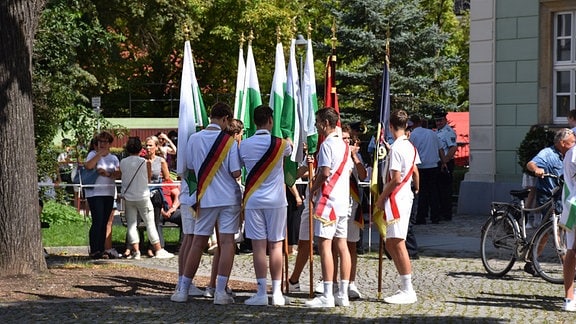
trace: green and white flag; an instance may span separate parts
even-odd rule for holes
[[[295,44],[296,40],[292,38],[290,49],[290,54],[287,72],[286,92],[285,90],[281,127],[283,138],[290,138],[294,144],[294,148],[291,156],[285,159],[284,168],[285,182],[288,186],[292,186],[296,180],[296,173],[298,165],[302,160],[297,160],[297,148],[301,140],[300,118],[299,113],[301,110],[301,102],[299,80],[296,59]]]
[[[195,74],[194,63],[191,49],[190,42],[186,40],[184,51],[182,74],[180,88],[179,118],[178,121],[178,144],[177,151],[181,152],[177,156],[177,172],[188,184],[190,195],[196,190],[196,181],[194,173],[188,172],[185,153],[187,149],[189,137],[196,132],[196,127],[201,126],[206,126],[208,121],[206,112],[197,80]]]
[[[261,96],[252,48],[250,41],[248,45],[245,82],[244,81],[242,108],[240,111],[240,118],[243,122],[246,130],[245,134],[246,138],[252,136],[255,132],[256,128],[253,122],[253,112],[256,107],[262,104]]]
[[[242,109],[244,86],[246,71],[246,64],[244,59],[243,48],[241,47],[239,48],[238,69],[235,94],[234,111],[234,119],[241,119],[240,113]]]
[[[271,90],[270,96],[269,105],[273,110],[273,122],[272,135],[278,137],[282,138],[281,124],[282,116],[282,111],[284,100],[284,94],[287,80],[285,62],[283,49],[281,41],[276,46],[275,63],[275,67]]]
[[[572,192],[568,186],[565,181],[563,188],[563,208],[561,216],[559,221],[559,225],[571,231],[574,230],[574,226],[576,223],[576,193]]]
[[[318,138],[317,130],[315,126],[315,115],[318,110],[318,102],[316,90],[314,63],[312,43],[311,39],[308,39],[307,49],[303,76],[301,94],[302,92],[302,134],[307,140],[308,154],[312,154],[316,152],[317,148]]]

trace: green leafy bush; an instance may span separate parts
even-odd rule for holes
[[[77,212],[76,208],[66,205],[58,203],[54,201],[47,201],[44,205],[43,212],[42,210],[41,220],[50,223],[50,225],[60,225],[69,223],[84,222],[84,216],[83,216]]]
[[[533,157],[537,155],[540,150],[546,147],[553,145],[555,133],[554,131],[542,126],[532,126],[528,133],[526,134],[517,151],[518,160],[518,164],[522,167],[523,172],[526,172],[526,165]]]

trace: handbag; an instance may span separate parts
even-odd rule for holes
[[[72,180],[74,184],[92,185],[96,183],[96,179],[97,179],[99,175],[97,170],[96,168],[92,169],[87,169],[83,166],[78,166],[78,168],[74,176],[73,180]]]

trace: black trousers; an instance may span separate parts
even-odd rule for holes
[[[441,216],[439,200],[439,195],[438,182],[440,171],[439,167],[432,168],[418,169],[420,182],[418,198],[416,203],[417,207],[416,223],[420,224],[424,224],[430,214],[430,220],[434,223],[440,221]]]
[[[447,168],[440,171],[438,182],[438,187],[440,206],[440,213],[441,219],[446,220],[452,220],[452,206],[453,184],[453,174],[455,163],[453,159],[447,163]]]

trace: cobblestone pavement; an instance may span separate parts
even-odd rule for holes
[[[304,308],[303,303],[308,298],[309,273],[307,268],[301,278],[302,293],[290,294],[293,303],[289,306],[279,307],[250,307],[243,305],[243,301],[254,292],[248,291],[238,291],[235,305],[219,306],[213,305],[211,300],[204,298],[194,298],[183,304],[171,303],[168,294],[150,297],[110,298],[92,300],[64,300],[0,304],[0,321],[4,323],[51,322],[103,322],[174,323],[237,322],[282,323],[307,322],[380,322],[407,323],[431,322],[442,323],[509,323],[529,322],[542,323],[573,323],[575,314],[561,311],[563,289],[561,285],[553,285],[522,271],[523,263],[518,262],[505,278],[488,278],[478,257],[480,229],[485,217],[473,216],[456,216],[453,221],[437,225],[422,225],[415,227],[416,236],[422,239],[420,245],[420,259],[413,261],[413,282],[418,295],[418,303],[410,305],[388,305],[378,298],[378,255],[374,252],[361,255],[359,260],[357,284],[364,296],[363,300],[352,301],[350,307],[339,307],[323,310]],[[240,255],[235,258],[232,278],[253,282],[254,275],[250,255]],[[391,260],[383,259],[382,297],[395,292],[399,281]],[[168,260],[145,259],[133,264],[176,272],[177,259]],[[203,258],[198,275],[208,275],[211,257],[207,256]],[[316,256],[314,264],[314,274],[317,279],[320,273],[319,260]],[[291,267],[295,257],[290,256]],[[373,245],[372,251],[378,248]]]

